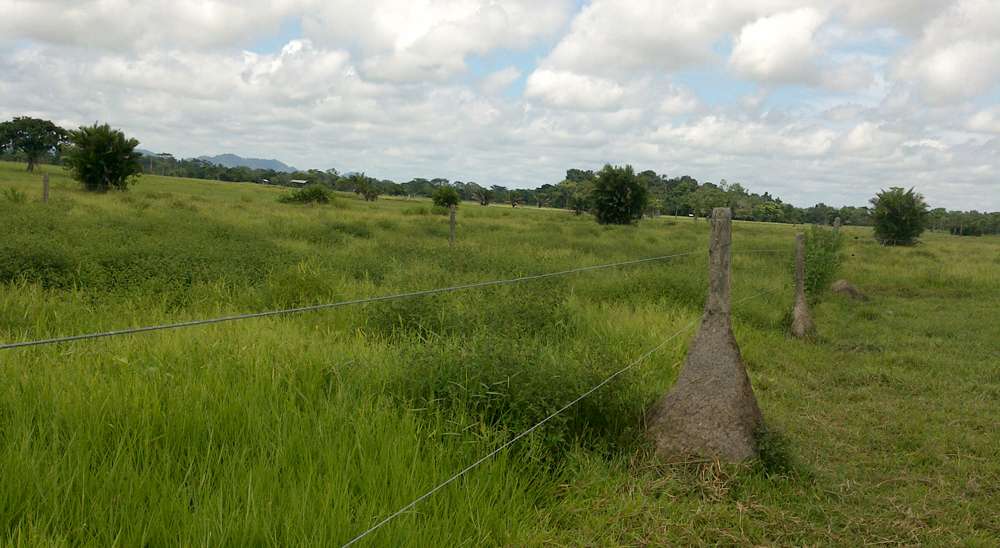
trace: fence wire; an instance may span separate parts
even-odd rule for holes
[[[134,334],[258,318],[285,315],[357,305],[426,296],[483,287],[508,285],[547,278],[645,263],[705,253],[700,251],[687,252],[583,267],[560,271],[499,280],[486,281],[460,285],[381,296],[371,297],[292,308],[234,315],[208,319],[204,319],[141,327],[43,339],[2,344],[0,350],[4,350]]]
[[[503,444],[402,507],[342,545],[343,548],[353,545],[383,526],[450,484],[520,440],[527,436],[557,416],[624,373],[638,365],[662,348],[669,342],[696,325],[699,320],[695,320],[687,324],[679,330],[670,335],[658,344],[645,352],[637,358],[576,398]],[[731,303],[738,304],[777,290],[775,288],[761,291]]]

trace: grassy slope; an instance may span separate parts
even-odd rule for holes
[[[700,255],[674,261],[402,302],[0,353],[0,534],[13,544],[220,544],[341,543],[585,389],[698,316],[704,288],[704,258]],[[774,288],[777,294],[736,305],[736,332],[769,425],[781,433],[768,466],[656,465],[636,436],[643,409],[672,383],[687,338],[683,337],[508,453],[484,465],[372,536],[373,545],[732,543],[991,543],[1000,535],[1000,447],[996,413],[1000,403],[1000,239],[926,235],[926,246],[890,250],[873,245],[865,230],[852,229],[844,275],[874,298],[863,305],[829,296],[814,309],[821,339],[809,344],[784,337],[781,322],[791,302],[783,256],[738,254],[741,249],[790,249],[793,226],[737,223],[734,229],[734,297]],[[425,213],[426,204],[388,200],[369,205],[344,195],[332,207],[279,206],[276,189],[148,176],[129,194],[86,195],[53,168],[53,201],[41,205],[38,179],[0,162],[0,187],[25,191],[24,204],[0,196],[0,340],[9,341],[297,305],[547,271],[705,247],[706,224],[666,218],[635,227],[603,227],[562,212],[461,206],[458,247],[448,250],[446,218]]]

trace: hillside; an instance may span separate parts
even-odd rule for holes
[[[448,246],[448,220],[423,200],[385,199],[369,203],[343,192],[324,207],[278,204],[287,189],[145,175],[128,193],[88,194],[51,165],[52,200],[40,203],[40,176],[25,173],[21,164],[0,163],[0,344],[339,301],[532,275],[646,257],[691,253],[668,260],[394,301],[47,346],[0,350],[0,537],[13,545],[342,545],[679,332],[648,359],[364,539],[363,546],[530,546],[955,544],[989,546],[1000,536],[1000,376],[996,343],[1000,338],[1000,237],[965,238],[927,232],[917,248],[887,248],[876,245],[868,228],[850,226],[841,274],[869,295],[868,303],[826,294],[812,307],[820,335],[809,343],[786,336],[786,316],[791,307],[789,256],[797,226],[743,221],[733,224],[733,327],[769,430],[764,460],[739,466],[705,462],[665,465],[653,458],[641,435],[644,410],[672,385],[692,333],[684,329],[700,317],[706,288],[707,222],[664,216],[631,227],[599,226],[590,218],[555,209],[459,206],[456,246]]]
[[[296,171],[296,168],[290,166],[278,160],[274,159],[244,158],[234,154],[229,153],[212,156],[202,155],[197,158],[215,164],[230,168],[235,167],[247,167],[253,169],[271,170],[275,171],[288,173]]]

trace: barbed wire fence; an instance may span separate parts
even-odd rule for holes
[[[518,284],[526,282],[580,273],[616,268],[703,254],[700,250],[685,252],[575,268],[571,269],[504,279],[493,280],[379,296],[375,296],[290,308],[240,314],[170,323],[31,340],[11,342],[0,344],[0,351],[13,349],[56,344],[95,339],[130,335],[223,323],[250,319],[289,315],[367,304],[407,299],[441,294],[472,289]],[[765,254],[786,252],[782,250],[745,250],[740,254]]]
[[[657,256],[581,267],[551,272],[455,285],[443,287],[298,307],[248,313],[154,325],[14,342],[0,344],[0,351],[59,344],[104,338],[125,336],[259,318],[282,316],[360,305],[423,297],[473,289],[519,284],[532,281],[669,260],[692,256],[706,256],[706,251],[688,251]],[[627,372],[637,367],[678,337],[698,325],[699,319],[687,323],[587,390],[470,464],[372,525],[346,542],[343,547],[354,545],[433,495],[536,431],[555,418]],[[750,249],[735,251],[741,255],[766,254],[787,254],[790,250],[778,249]],[[785,284],[780,287],[762,290],[733,302],[733,306],[785,288]]]

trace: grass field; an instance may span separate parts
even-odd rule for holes
[[[25,174],[22,165],[0,162],[0,343],[304,305],[525,275],[649,256],[699,251],[673,260],[401,301],[49,346],[0,351],[0,534],[7,545],[340,545],[589,388],[700,315],[706,283],[707,223],[667,217],[643,221],[636,227],[604,227],[566,212],[460,206],[457,246],[449,249],[447,217],[434,214],[428,202],[384,199],[370,204],[344,194],[325,207],[278,204],[283,189],[147,176],[129,193],[87,194],[51,165],[52,199],[41,204],[40,176]],[[753,250],[792,249],[794,226],[737,222],[734,226],[733,300],[772,290],[734,306],[734,329],[770,430],[763,461],[738,466],[709,463],[659,465],[641,439],[642,413],[674,380],[691,331],[528,437],[364,539],[365,546],[796,544],[952,544],[996,546],[1000,531],[1000,239],[924,234],[924,245],[899,249],[876,246],[867,229],[849,228],[842,275],[873,298],[864,304],[826,294],[813,309],[820,335],[809,343],[785,337],[785,317],[792,304],[787,254],[755,254]]]

